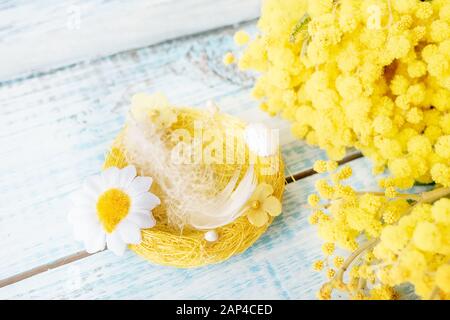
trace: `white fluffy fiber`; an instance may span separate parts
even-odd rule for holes
[[[256,178],[251,165],[238,186],[236,184],[241,172],[237,171],[223,190],[217,190],[213,171],[210,166],[199,164],[181,164],[173,161],[171,152],[166,145],[163,138],[164,134],[149,121],[138,121],[132,118],[128,122],[122,141],[128,162],[134,164],[142,175],[151,176],[162,191],[158,195],[167,210],[168,223],[181,229],[187,225],[202,230],[217,228],[233,221],[242,214],[243,207],[254,191],[256,184]]]

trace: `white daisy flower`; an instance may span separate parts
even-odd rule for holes
[[[139,244],[141,240],[141,229],[152,228],[156,223],[151,211],[155,207],[160,204],[160,199],[149,191],[153,178],[136,176],[136,167],[128,166],[122,169],[114,167],[105,170],[99,175],[89,178],[82,189],[73,196],[74,207],[69,214],[69,220],[73,226],[75,238],[84,243],[87,252],[92,253],[103,250],[105,246],[118,255],[122,255],[128,244]]]
[[[278,131],[269,128],[262,123],[251,123],[246,126],[244,133],[244,138],[249,149],[257,155],[264,157],[271,156],[277,153],[279,144],[278,137]]]

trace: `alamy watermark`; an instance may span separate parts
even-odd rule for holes
[[[280,158],[278,153],[279,139],[279,129],[260,128],[255,130],[245,130],[233,128],[205,128],[205,123],[202,121],[194,121],[193,130],[183,129],[177,129],[171,132],[169,140],[174,146],[171,150],[171,163],[178,164],[229,165],[259,165],[261,174],[266,175],[272,175],[278,172],[280,165]]]

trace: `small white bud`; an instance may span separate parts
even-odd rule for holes
[[[211,231],[206,232],[204,236],[205,240],[209,242],[214,242],[218,240],[218,235],[216,231],[215,230],[211,230]]]

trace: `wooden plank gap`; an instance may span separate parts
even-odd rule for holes
[[[13,284],[34,276],[48,271],[65,265],[85,258],[94,255],[83,251],[81,251],[64,257],[52,262],[26,271],[4,279],[0,280],[0,288]]]
[[[285,184],[287,184],[292,183],[307,177],[308,177],[318,173],[311,168],[300,172],[291,176],[286,177],[285,180]],[[352,161],[363,157],[362,153],[359,152],[352,154],[345,157],[341,160],[337,162],[339,163],[337,164],[342,165]]]

